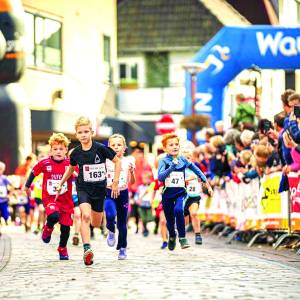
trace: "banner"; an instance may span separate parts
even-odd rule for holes
[[[292,172],[288,174],[288,178],[290,191],[290,195],[291,199],[290,198],[291,204],[291,219],[292,231],[300,231],[300,180],[300,174],[298,173]]]

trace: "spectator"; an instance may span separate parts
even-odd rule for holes
[[[221,135],[222,137],[225,133],[224,126],[224,122],[221,120],[217,121],[215,123],[215,134],[217,135]]]
[[[295,116],[294,111],[291,111],[289,118],[289,121],[288,128],[292,138],[298,145],[300,142],[300,132],[298,124],[300,120],[299,121],[299,116]],[[300,94],[294,94],[289,97],[289,103],[291,103],[291,107],[293,107],[300,104]],[[286,123],[286,119],[287,119],[286,117],[285,121]]]
[[[239,128],[239,126],[243,123],[248,123],[252,124],[254,123],[255,115],[255,106],[251,103],[247,102],[243,94],[238,94],[236,97],[237,106],[236,113],[232,121],[232,126],[235,128]]]
[[[291,108],[288,103],[288,100],[289,96],[295,93],[295,91],[291,89],[287,89],[281,96],[282,105],[283,109],[287,115],[288,114],[291,112]]]

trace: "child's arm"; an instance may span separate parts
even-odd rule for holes
[[[164,182],[167,177],[168,177],[171,172],[175,170],[176,164],[177,163],[172,162],[169,168],[166,169],[166,165],[163,159],[159,161],[158,172],[158,180]]]
[[[30,187],[35,177],[35,174],[33,172],[32,170],[28,177],[24,187],[24,190],[29,198],[31,197],[31,189]]]
[[[114,169],[114,177],[113,182],[111,187],[112,191],[111,195],[112,195],[113,198],[117,198],[118,197],[120,192],[118,187],[120,174],[121,170],[121,160],[115,154],[115,156],[112,160],[114,163],[115,168]]]
[[[57,198],[59,195],[63,185],[70,177],[73,173],[75,169],[75,166],[69,165],[62,178],[60,182],[57,187]]]
[[[206,177],[203,173],[195,164],[191,162],[188,166],[188,168],[192,170],[203,182],[207,182],[207,178]]]
[[[187,167],[190,169],[200,178],[205,185],[207,189],[209,194],[211,195],[213,194],[213,190],[208,181],[206,177],[203,173],[194,163],[189,163],[191,164]]]
[[[136,182],[135,169],[133,164],[131,163],[130,162],[129,169],[129,180],[130,184],[134,184]]]

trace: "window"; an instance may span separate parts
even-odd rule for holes
[[[119,75],[120,79],[124,79],[133,80],[137,81],[138,75],[138,65],[135,63],[123,63],[119,64]]]
[[[58,71],[62,71],[62,23],[58,21],[41,16],[26,12],[25,17],[26,42],[27,60],[27,64],[38,67],[46,68]]]
[[[104,57],[103,57],[105,68],[105,72],[104,76],[106,81],[110,82],[112,81],[111,62],[111,40],[109,36],[105,36],[104,34],[103,39],[103,53]]]
[[[146,66],[147,86],[150,87],[168,87],[169,85],[169,56],[167,52],[148,52],[150,53],[146,53]]]

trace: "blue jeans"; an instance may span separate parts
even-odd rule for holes
[[[128,204],[128,190],[119,191],[121,192],[118,198],[111,198],[111,190],[108,188],[104,206],[106,216],[107,224],[106,226],[109,231],[115,232],[115,223],[116,225],[115,219],[117,216],[117,226],[119,233],[118,238],[117,251],[121,248],[127,248],[127,226]]]

